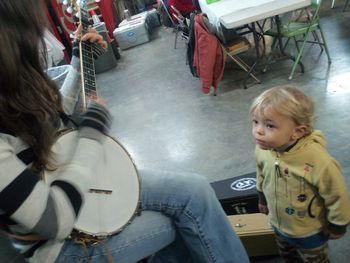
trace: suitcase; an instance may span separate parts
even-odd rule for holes
[[[227,216],[234,230],[241,240],[246,250],[249,257],[278,255],[279,254],[277,245],[275,240],[275,236],[274,232],[268,222],[268,218],[266,215],[259,213],[255,213],[251,214],[246,214]]]
[[[258,213],[258,193],[256,189],[256,172],[247,174],[232,178],[214,182],[210,183],[215,192],[218,199],[227,215],[243,214],[252,213]]]
[[[146,20],[148,24],[151,31],[155,28],[161,25],[159,16],[158,11],[154,8],[147,11],[147,16]]]
[[[122,20],[118,26],[119,27],[125,26],[126,25],[133,21],[140,20],[145,20],[149,33],[151,33],[154,28],[161,25],[160,22],[158,11],[154,8],[151,9],[132,16],[127,19]]]
[[[113,34],[118,43],[121,50],[124,50],[134,46],[142,44],[147,42],[150,41],[149,30],[144,17],[140,16],[140,18],[129,21],[121,26],[120,26],[113,31]]]
[[[122,20],[119,24],[118,27],[120,27],[130,24],[128,23],[132,23],[134,21],[142,20],[146,21],[147,17],[147,11],[143,12],[142,12],[138,14],[132,16],[127,19]]]

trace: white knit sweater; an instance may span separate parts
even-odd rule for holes
[[[59,177],[54,179],[50,185],[39,179],[38,175],[33,173],[29,168],[32,162],[32,156],[31,149],[19,138],[4,131],[0,132],[0,215],[12,232],[19,234],[36,233],[48,239],[45,243],[38,247],[27,260],[37,263],[54,262],[67,236],[71,233],[75,220],[83,201],[81,194],[87,189],[91,178],[95,173],[94,169],[96,156],[101,156],[102,150],[101,142],[102,138],[100,131],[85,126],[80,132],[75,151],[72,155],[71,161],[61,172]],[[61,89],[63,96],[64,107],[68,113],[72,112],[78,93],[79,86],[77,84],[79,74],[76,66],[68,66],[61,72],[65,78]],[[8,262],[8,259],[15,251],[7,250],[0,253],[0,262]],[[24,252],[35,246],[38,242],[33,242],[22,246]],[[7,238],[1,238],[0,232],[0,242],[7,242]],[[71,65],[78,65],[74,58]],[[55,72],[51,70],[50,75]]]

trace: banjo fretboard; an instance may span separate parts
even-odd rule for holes
[[[95,70],[93,52],[93,46],[90,42],[86,42],[80,41],[79,48],[80,48],[81,70],[82,81],[81,85],[83,98],[83,107],[86,108],[86,97],[95,97],[97,94],[96,83]],[[80,12],[79,16],[80,20],[83,30],[83,34],[87,32],[90,25],[89,20],[89,14],[87,10],[81,7],[80,8]]]

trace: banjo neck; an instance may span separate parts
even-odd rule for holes
[[[80,59],[81,75],[81,88],[82,92],[83,108],[86,109],[87,105],[86,98],[95,98],[97,95],[96,83],[95,70],[93,52],[93,47],[90,42],[86,42],[80,41],[79,44]],[[79,11],[79,19],[82,26],[82,34],[87,33],[90,25],[89,20],[89,15],[88,11],[84,8],[80,6]]]
[[[109,236],[120,232],[128,225],[139,212],[140,188],[140,183],[138,173],[133,161],[125,148],[110,136],[105,135],[105,139],[101,145],[101,149],[98,160],[94,164],[94,172],[90,179],[89,185],[84,184],[82,194],[85,200],[74,225],[75,230],[91,240],[99,241]],[[57,164],[57,170],[44,170],[44,177],[49,185],[62,176],[63,172],[74,156],[79,138],[79,130],[67,130],[61,134],[52,148]],[[84,42],[80,41],[79,45],[81,73],[81,82],[83,107],[86,107],[86,97],[96,97],[96,86],[93,54],[97,47],[89,42]],[[86,9],[85,0],[79,0],[80,6],[75,5],[79,1],[67,0],[72,10],[79,10],[79,19],[84,33],[88,32],[89,24],[89,14]],[[79,184],[79,180],[75,183]]]

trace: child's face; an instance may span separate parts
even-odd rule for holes
[[[262,149],[267,150],[271,149],[275,150],[279,152],[283,152],[286,148],[294,143],[300,137],[297,131],[297,127],[293,120],[290,118],[280,114],[274,110],[270,109],[266,109],[262,115],[258,110],[254,112],[251,117],[252,123],[252,134],[255,139],[258,146]]]

